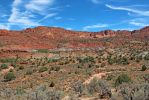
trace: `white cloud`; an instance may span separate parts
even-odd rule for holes
[[[68,27],[69,28],[65,28],[68,30],[72,30],[72,28]]]
[[[49,6],[53,5],[54,1],[55,0],[31,0],[27,5],[26,3],[25,8],[28,10],[35,12],[42,12]]]
[[[11,14],[9,18],[8,19],[8,23],[11,27],[11,25],[15,25],[19,27],[21,26],[23,28],[34,26],[38,26],[42,24],[39,23],[46,19],[50,17],[52,17],[56,15],[58,13],[55,13],[51,11],[49,13],[48,9],[53,5],[55,0],[32,0],[28,1],[22,0],[14,0],[13,4],[12,5]],[[43,16],[43,18],[39,20],[39,19],[35,17],[39,15]]]
[[[90,0],[95,4],[99,4],[101,2],[98,0]]]
[[[106,24],[95,24],[97,25],[92,25],[83,27],[83,30],[95,29],[100,28],[108,27],[108,25]]]
[[[105,6],[111,9],[116,10],[122,10],[126,11],[137,14],[141,16],[149,16],[149,11],[141,10],[135,8],[129,7],[117,6],[119,7],[115,6],[114,6],[106,4]]]
[[[13,5],[11,6],[15,7],[22,3],[22,0],[14,0]]]
[[[136,26],[146,26],[146,24],[138,22],[132,21],[129,23]]]

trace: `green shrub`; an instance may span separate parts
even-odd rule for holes
[[[7,69],[8,67],[8,65],[6,64],[2,64],[1,67],[1,69]]]
[[[46,67],[41,67],[39,70],[40,73],[43,72],[47,71],[49,69]]]
[[[56,84],[52,81],[49,86],[50,87],[54,87],[55,85]]]
[[[38,52],[41,53],[49,53],[49,50],[47,49],[39,49]]]
[[[131,79],[127,74],[123,74],[121,75],[117,78],[115,82],[115,86],[119,86],[120,84],[130,82],[131,80]]]
[[[113,79],[113,75],[108,75],[107,79],[105,79],[109,81]]]
[[[76,59],[80,62],[78,63],[95,63],[95,62],[94,58],[89,56],[90,57],[80,58]]]
[[[7,58],[3,59],[0,59],[0,62],[5,63],[11,63],[16,61],[16,59],[14,58]]]
[[[147,70],[147,66],[145,65],[143,65],[141,71],[143,71]]]
[[[115,59],[110,56],[108,58],[108,63],[111,65],[115,63],[116,59]]]
[[[50,59],[52,58],[48,59],[48,63],[57,62],[59,60],[57,59]]]
[[[15,79],[16,77],[13,72],[11,72],[7,73],[4,77],[5,81],[10,81]]]
[[[145,54],[144,60],[149,60],[149,54],[147,54],[146,56]]]
[[[60,70],[60,66],[52,66],[50,69],[50,71],[59,71]]]

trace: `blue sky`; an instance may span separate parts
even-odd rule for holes
[[[0,0],[0,29],[6,29],[19,30],[30,27],[43,26],[61,27],[72,30],[87,31],[98,31],[107,29],[120,30],[129,29],[127,30],[132,30],[144,27],[149,25],[149,0]]]

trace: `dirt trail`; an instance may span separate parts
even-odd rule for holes
[[[92,79],[95,78],[101,79],[101,78],[106,76],[108,74],[112,72],[103,72],[101,73],[95,74],[93,75],[83,83],[85,84],[89,84]]]

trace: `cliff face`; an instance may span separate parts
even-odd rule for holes
[[[100,39],[110,38],[115,40],[112,40],[116,43],[118,42],[120,45],[126,38],[129,39],[137,38],[144,39],[149,39],[149,27],[146,27],[139,30],[129,31],[125,30],[121,31],[122,30],[117,31],[107,30],[99,32],[83,32],[66,30],[62,28],[58,28],[50,27],[38,26],[40,27],[32,28],[28,28],[24,30],[20,31],[16,31],[0,30],[0,49],[7,50],[7,49],[14,50],[18,50],[37,49],[52,49],[65,47],[68,48],[72,48],[91,47],[110,46],[116,44],[106,44]]]

